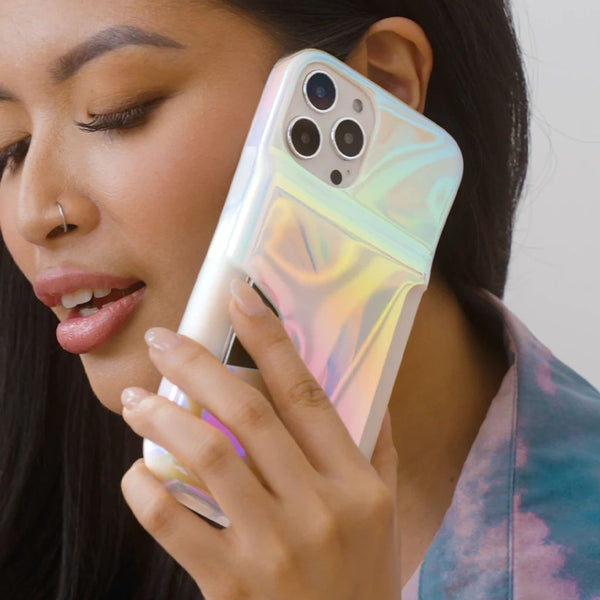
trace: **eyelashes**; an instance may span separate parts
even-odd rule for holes
[[[15,143],[0,152],[0,180],[8,166],[14,167],[23,161],[27,153],[31,138],[27,138]]]
[[[82,131],[89,132],[108,131],[117,132],[135,128],[145,124],[153,109],[155,109],[165,98],[157,98],[147,102],[119,112],[99,115],[94,115],[91,121],[85,123],[76,121],[75,123]],[[0,151],[0,180],[5,171],[12,172],[24,161],[31,141],[31,136],[14,144]]]
[[[91,132],[95,132],[103,130],[120,130],[129,129],[141,125],[146,119],[152,110],[162,102],[164,98],[157,98],[147,102],[120,112],[102,115],[95,115],[90,122],[84,123],[80,122],[76,122],[77,126],[84,131]]]

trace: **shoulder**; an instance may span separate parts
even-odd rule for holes
[[[535,597],[586,598],[600,593],[600,393],[591,384],[558,358],[511,313],[505,313],[507,335],[515,356],[517,391],[514,408],[512,506],[512,561],[514,566],[513,581],[519,598]]]
[[[465,461],[451,504],[420,568],[407,588],[407,597],[422,600],[465,598],[495,600],[543,598],[567,600],[600,598],[600,393],[583,378],[553,354],[499,299],[482,289],[470,302],[479,323],[489,335],[502,336],[509,368]]]

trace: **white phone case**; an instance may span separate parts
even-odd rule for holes
[[[422,294],[427,288],[436,247],[461,181],[463,164],[457,144],[443,129],[337,59],[321,51],[305,50],[280,60],[271,73],[248,136],[218,224],[178,331],[206,346],[216,356],[226,363],[234,338],[227,312],[231,280],[237,276],[251,281],[276,310],[303,361],[325,391],[364,456],[370,460]],[[346,161],[352,184],[339,187],[310,172],[290,149],[287,133],[304,80],[317,69],[337,80],[340,90],[361,90],[370,106],[364,108],[370,135],[361,161]],[[181,503],[225,528],[230,524],[204,483],[164,449],[145,438],[143,448],[146,465]],[[224,431],[242,458],[247,459],[242,446],[222,424],[164,377],[158,392]],[[234,364],[230,369],[260,389],[262,384],[258,370]],[[331,123],[345,111],[360,120],[353,98],[342,94]],[[327,173],[326,160],[315,157],[312,164]],[[323,152],[332,156],[331,140],[324,135]]]

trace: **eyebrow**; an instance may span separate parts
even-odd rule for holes
[[[52,78],[55,84],[61,83],[73,76],[88,62],[110,51],[129,45],[147,45],[162,48],[168,48],[183,49],[185,46],[171,38],[158,33],[142,29],[136,26],[126,25],[118,25],[102,30],[83,42],[79,44],[58,59],[50,70]],[[11,93],[0,85],[0,101],[12,101],[17,100]]]
[[[97,33],[87,40],[81,43],[57,60],[55,65],[51,70],[52,75],[55,83],[61,83],[74,75],[85,64],[95,58],[112,50],[129,45],[148,45],[158,47],[183,49],[183,45],[169,37],[153,32],[144,30],[136,26],[121,25],[108,28]]]

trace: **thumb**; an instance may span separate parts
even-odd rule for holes
[[[398,454],[393,442],[391,419],[390,413],[388,408],[385,413],[380,432],[371,459],[371,463],[384,483],[395,495],[397,491],[397,482]]]

